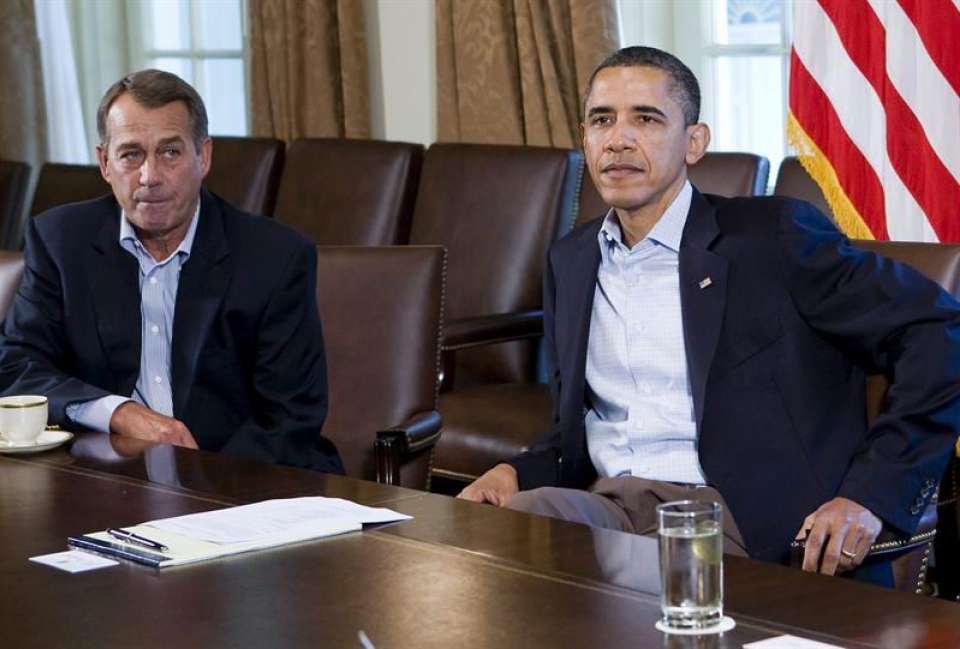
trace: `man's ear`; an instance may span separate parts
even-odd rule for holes
[[[212,140],[210,137],[206,137],[201,143],[200,150],[200,159],[202,178],[206,177],[212,164]]]
[[[703,123],[697,123],[687,127],[688,142],[685,160],[688,165],[692,165],[699,161],[706,152],[710,142],[710,131],[708,126]]]
[[[109,170],[107,162],[108,160],[108,155],[106,147],[102,144],[98,144],[96,147],[96,155],[102,177],[106,182],[110,183],[109,174]]]

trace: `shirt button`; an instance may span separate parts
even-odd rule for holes
[[[158,281],[156,277],[151,277],[150,279],[150,283],[153,285],[157,284]]]
[[[158,334],[159,330],[159,328],[157,325],[153,325],[150,330],[154,334]]]
[[[641,389],[644,393],[649,394],[653,391],[650,385],[645,383],[641,385]]]
[[[155,376],[154,379],[157,384],[163,383],[162,382],[162,378],[159,376]]]
[[[642,430],[644,429],[644,425],[643,422],[636,422],[636,424],[635,425],[637,430]]]

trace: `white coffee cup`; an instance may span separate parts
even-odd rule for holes
[[[0,398],[0,438],[9,445],[19,446],[32,444],[45,429],[48,417],[48,397],[37,395],[19,395]]]

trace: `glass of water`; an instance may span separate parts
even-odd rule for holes
[[[713,502],[686,500],[657,505],[660,561],[662,624],[669,628],[689,630],[706,629],[718,625],[723,618],[723,579],[721,505]]]

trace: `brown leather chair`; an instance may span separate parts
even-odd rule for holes
[[[22,279],[24,264],[22,252],[0,251],[0,321],[5,317],[19,288]]]
[[[726,197],[753,196],[763,196],[766,192],[766,186],[769,178],[770,164],[768,159],[757,154],[734,152],[708,152],[696,164],[689,167],[688,173],[691,183],[702,193],[718,195]]]
[[[104,180],[97,165],[83,165],[56,163],[47,163],[42,166],[35,189],[29,214],[33,216],[60,205],[97,198],[111,191],[109,184]]]
[[[811,203],[827,216],[833,219],[833,213],[821,189],[813,179],[802,166],[796,157],[787,157],[781,163],[774,188],[773,195],[797,198]]]
[[[213,136],[213,156],[210,170],[203,184],[211,191],[217,194],[239,209],[261,215],[272,216],[277,196],[284,159],[284,143],[280,140],[267,138]]]
[[[292,143],[287,154],[287,161],[281,181],[275,215],[277,219],[293,226],[320,245],[389,245],[407,243],[410,230],[410,224],[423,157],[423,147],[418,144],[364,140],[336,139],[299,139]]]
[[[23,162],[5,161],[0,160],[0,248],[7,250],[15,250],[19,248],[19,243],[22,217],[30,171],[29,165]]]
[[[322,432],[338,446],[348,476],[421,489],[427,488],[433,447],[440,434],[440,416],[436,410],[441,318],[446,264],[445,251],[439,246],[384,247],[318,247],[317,296],[325,344],[329,389],[329,411]]]
[[[581,157],[578,151],[546,148],[469,144],[434,144],[426,153],[410,238],[412,244],[443,244],[450,254],[446,322],[443,333],[444,363],[444,389],[439,400],[445,431],[437,446],[433,475],[467,480],[536,438],[549,424],[549,398],[545,386],[538,383],[538,340],[542,333],[542,277],[546,252],[550,244],[571,227]]]
[[[728,197],[765,195],[770,166],[766,158],[755,154],[732,152],[707,152],[698,163],[687,168],[690,181],[701,193],[712,194]],[[583,189],[577,217],[577,225],[587,221],[606,212],[607,208],[595,187],[589,174],[585,169],[583,180]]]
[[[883,551],[899,553],[894,563],[895,586],[899,591],[922,593],[925,587],[929,557],[934,545],[934,533],[936,533],[936,557],[941,595],[955,600],[960,594],[960,528],[958,524],[958,475],[957,458],[953,457],[940,486],[939,496],[928,508],[914,537],[904,542],[881,538],[874,546],[872,553]],[[853,242],[856,247],[872,251],[913,267],[938,283],[953,296],[960,298],[960,244],[946,244],[857,240]],[[882,410],[888,384],[883,376],[872,376],[868,378],[867,393],[868,418],[871,422]]]

